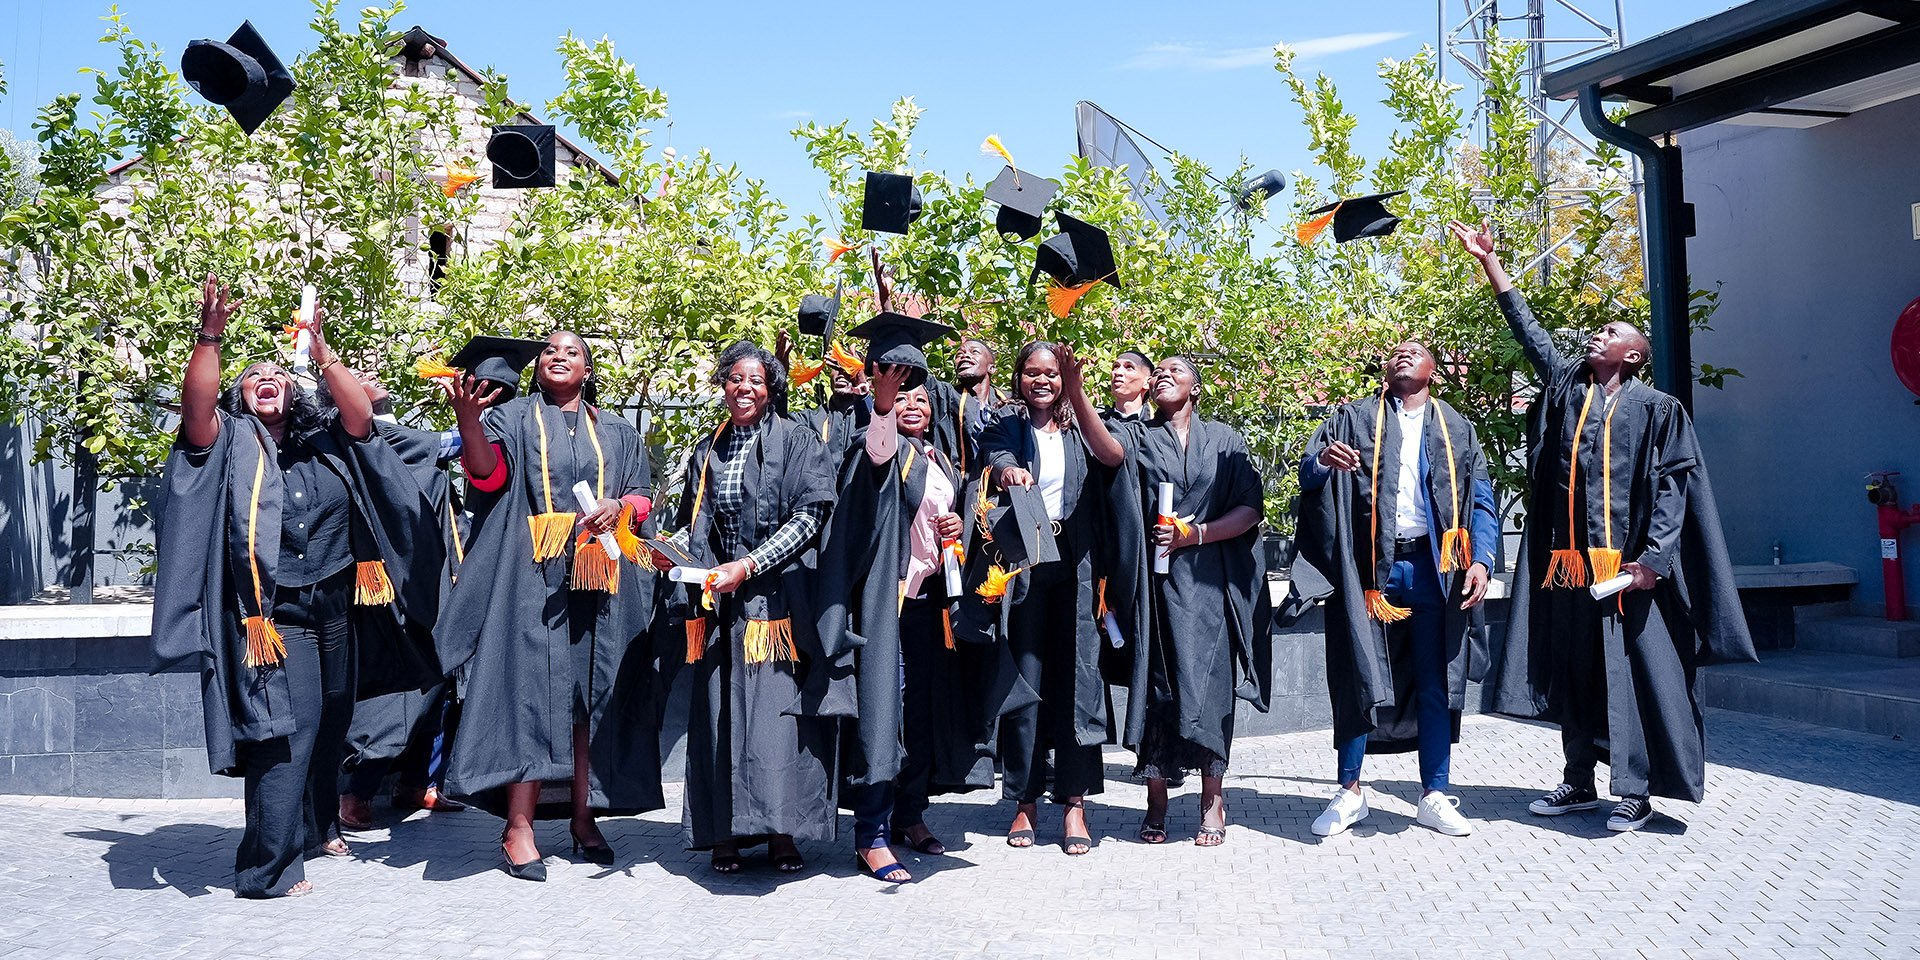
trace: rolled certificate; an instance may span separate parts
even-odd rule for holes
[[[689,584],[704,585],[713,571],[709,568],[702,568],[682,566],[673,566],[666,571],[667,579],[673,582]]]
[[[943,565],[947,594],[948,598],[958,598],[964,596],[961,568],[958,553],[959,549],[958,544],[946,544],[942,550]]]
[[[1161,481],[1158,486],[1158,499],[1157,512],[1159,517],[1173,517],[1173,501],[1174,491],[1172,482]],[[1169,573],[1171,547],[1155,553],[1154,572],[1160,574]]]
[[[1110,610],[1103,615],[1103,625],[1109,640],[1110,646],[1116,649],[1124,647],[1124,638],[1118,620]]]
[[[1630,587],[1633,581],[1632,574],[1622,573],[1605,581],[1590,586],[1590,593],[1596,599],[1604,599],[1620,592]]]
[[[292,364],[293,372],[297,378],[310,380],[311,324],[314,318],[317,292],[315,287],[309,284],[303,287],[299,310]]]
[[[591,487],[585,480],[576,483],[572,489],[582,514],[590,513],[598,508],[598,501]],[[610,530],[597,536],[608,557],[613,558],[620,556],[618,541]]]

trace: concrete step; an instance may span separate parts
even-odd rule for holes
[[[1910,621],[1893,622],[1880,618],[1856,616],[1839,616],[1800,620],[1796,625],[1795,648],[1801,650],[1890,658],[1920,657],[1920,622]]]
[[[1794,650],[1765,654],[1759,663],[1722,665],[1700,671],[1700,702],[1705,706],[1822,725],[1878,735],[1906,738],[1920,737],[1920,661],[1813,651]]]

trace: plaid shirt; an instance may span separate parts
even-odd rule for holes
[[[726,441],[712,451],[714,463],[710,481],[713,516],[723,555],[733,557],[742,553],[741,514],[747,506],[744,487],[744,475],[752,445],[761,436],[759,426],[743,429],[736,425],[727,432]],[[766,540],[747,554],[756,574],[777,569],[806,547],[821,530],[828,505],[811,504],[798,509]],[[682,530],[674,535],[674,540],[685,546],[690,531]]]

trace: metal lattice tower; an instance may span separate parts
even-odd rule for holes
[[[1536,123],[1530,153],[1535,172],[1546,187],[1535,215],[1542,225],[1542,252],[1522,269],[1550,273],[1558,251],[1571,235],[1553,243],[1548,226],[1551,213],[1584,205],[1595,187],[1554,181],[1549,176],[1553,156],[1568,152],[1581,161],[1595,155],[1595,140],[1578,121],[1576,102],[1556,103],[1545,94],[1544,79],[1550,70],[1624,46],[1623,0],[1592,0],[1584,5],[1565,0],[1438,0],[1439,75],[1447,81],[1449,61],[1464,71],[1467,90],[1476,94],[1469,122],[1483,148],[1489,143],[1488,112],[1493,103],[1485,91],[1488,49],[1496,36],[1503,42],[1519,41],[1526,45],[1527,60],[1520,87],[1522,99]],[[1631,189],[1608,206],[1637,201],[1642,181],[1636,160],[1630,168]]]

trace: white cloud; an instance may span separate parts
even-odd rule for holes
[[[1269,65],[1273,58],[1273,46],[1247,47],[1229,47],[1187,42],[1168,42],[1151,44],[1120,64],[1121,69],[1151,70],[1227,71]],[[1405,31],[1351,33],[1308,39],[1288,44],[1300,58],[1305,59],[1354,51],[1395,41],[1408,36]]]

